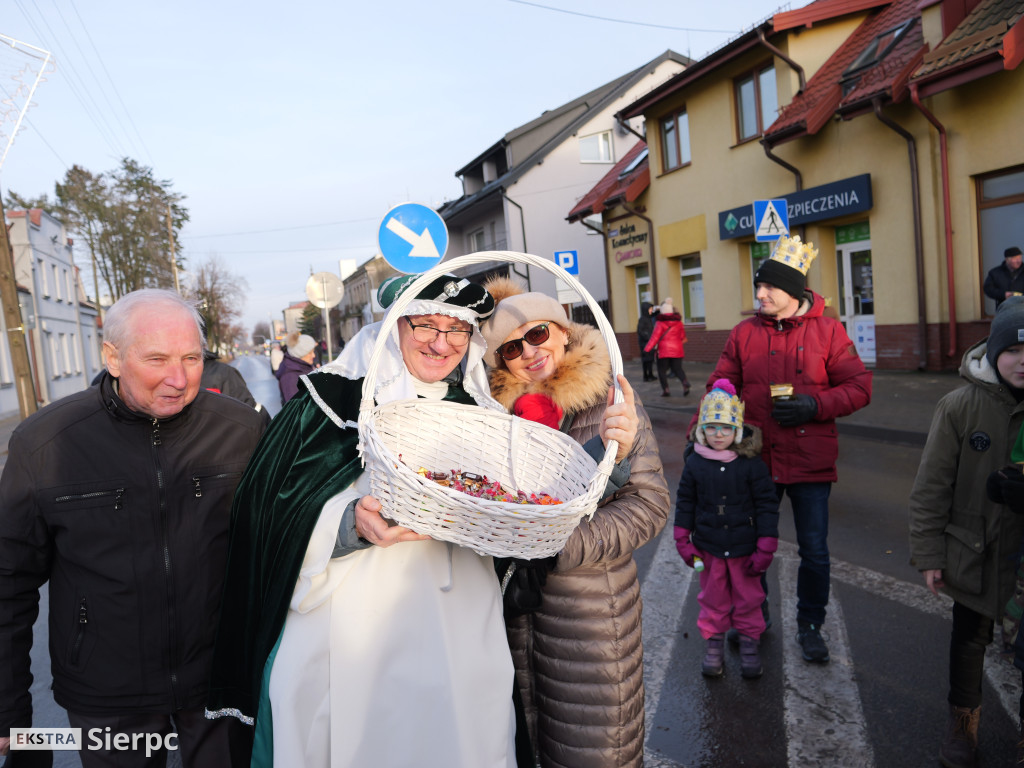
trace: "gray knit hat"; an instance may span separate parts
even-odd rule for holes
[[[492,315],[481,327],[481,331],[487,343],[488,354],[484,359],[493,367],[500,367],[503,361],[498,353],[498,348],[516,328],[529,322],[554,322],[566,330],[570,324],[564,309],[554,298],[540,292],[529,292],[509,296],[501,300],[496,306]]]
[[[316,341],[310,336],[305,334],[301,334],[296,337],[293,343],[288,344],[287,349],[288,353],[297,358],[301,358],[309,354],[316,347]]]
[[[992,321],[986,347],[986,357],[995,368],[998,356],[1009,347],[1024,343],[1024,296],[1011,296],[1000,305]]]

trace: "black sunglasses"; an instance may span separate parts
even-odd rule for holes
[[[548,340],[549,334],[548,322],[536,326],[527,331],[522,338],[517,339],[506,342],[498,347],[498,352],[505,361],[516,359],[524,353],[523,341],[527,342],[532,346],[539,346]]]

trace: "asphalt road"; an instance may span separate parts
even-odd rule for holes
[[[636,553],[643,583],[648,768],[729,768],[733,766],[823,768],[911,768],[935,765],[947,713],[946,696],[950,601],[933,597],[907,562],[906,501],[920,456],[920,447],[844,434],[841,439],[838,482],[832,491],[830,515],[833,589],[825,631],[833,658],[829,665],[806,664],[795,641],[795,586],[797,559],[788,503],[783,504],[780,551],[768,575],[773,625],[763,638],[764,676],[755,682],[740,678],[737,653],[728,651],[724,677],[710,681],[699,674],[704,645],[696,628],[698,582],[674,551],[670,524],[661,536]],[[1021,687],[1020,673],[992,653],[987,664],[981,729],[982,767],[1011,765],[1017,734],[1017,705]],[[648,404],[673,498],[682,467],[683,434],[693,408],[659,400]],[[66,725],[66,718],[48,695],[45,623],[38,623],[34,653],[36,725]],[[265,357],[236,360],[257,399],[269,407],[275,403],[276,386]],[[55,766],[78,765],[73,753],[58,753]]]

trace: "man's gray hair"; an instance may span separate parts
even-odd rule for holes
[[[207,347],[203,321],[196,304],[183,298],[174,291],[163,289],[146,288],[134,291],[123,296],[114,303],[105,314],[103,326],[103,340],[120,349],[127,349],[134,339],[130,338],[131,318],[140,307],[160,304],[185,309],[194,320],[204,351]]]

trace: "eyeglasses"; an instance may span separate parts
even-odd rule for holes
[[[446,340],[449,345],[453,347],[463,347],[468,343],[472,335],[472,330],[468,330],[454,329],[445,331],[428,325],[414,325],[407,315],[404,317],[412,330],[413,337],[417,342],[424,343],[432,343],[438,338],[439,334],[445,334]]]
[[[535,347],[545,343],[549,337],[549,332],[548,323],[544,323],[536,326],[527,331],[522,338],[517,339],[506,342],[498,347],[498,351],[502,358],[507,361],[515,359],[521,356],[524,351],[523,341],[524,341]]]
[[[728,425],[718,425],[708,424],[703,427],[705,434],[722,435],[729,434],[733,432],[735,428]]]

